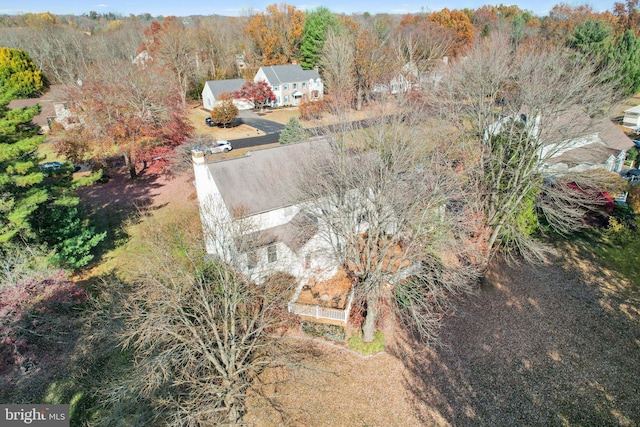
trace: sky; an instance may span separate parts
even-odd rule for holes
[[[100,13],[113,13],[126,16],[148,13],[154,16],[169,16],[208,15],[215,14],[229,16],[240,16],[246,14],[248,10],[261,11],[270,4],[281,4],[283,0],[237,0],[231,1],[209,0],[101,0],[104,2],[88,0],[0,0],[0,14],[11,14],[49,12],[62,15],[67,14],[79,15],[93,11]],[[520,0],[514,1],[452,0],[448,1],[440,0],[429,2],[417,0],[359,0],[355,1],[335,0],[297,0],[301,3],[291,0],[285,2],[302,10],[312,10],[319,6],[325,6],[333,12],[347,14],[368,12],[372,14],[383,13],[400,14],[435,11],[446,7],[450,9],[477,8],[487,4],[516,4],[522,9],[530,11],[539,16],[545,16],[554,5],[563,2],[574,6],[581,4],[588,3],[597,11],[611,10],[615,0],[574,1],[570,0]]]

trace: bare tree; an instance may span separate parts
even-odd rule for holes
[[[319,219],[319,233],[331,249],[334,259],[355,277],[355,293],[358,300],[366,304],[366,316],[363,328],[363,341],[373,340],[381,307],[388,306],[424,341],[436,340],[439,317],[447,306],[451,294],[469,291],[478,273],[481,259],[481,247],[469,238],[476,223],[473,204],[462,202],[464,177],[457,175],[447,154],[432,141],[425,140],[422,130],[424,117],[418,109],[415,117],[389,117],[370,123],[368,129],[352,129],[348,137],[337,135],[328,151],[309,161],[300,191],[308,212]]]
[[[141,47],[141,51],[147,52],[150,58],[144,67],[151,66],[160,74],[165,74],[178,91],[183,106],[186,106],[187,95],[195,83],[196,79],[204,76],[204,70],[198,74],[198,57],[194,34],[185,28],[181,21],[172,16],[165,19],[162,24],[153,23],[145,32],[146,37]]]
[[[112,29],[104,29],[96,34],[90,34],[70,25],[58,24],[41,27],[36,29],[27,27],[4,28],[0,29],[0,45],[18,48],[28,52],[38,67],[45,75],[50,83],[57,84],[71,84],[86,78],[90,67],[98,63],[106,61],[112,64],[114,59],[118,61],[126,60],[131,61],[135,57],[136,51],[142,40],[144,27],[142,22],[132,18],[120,21],[120,25]]]
[[[391,44],[398,63],[403,64],[412,64],[419,73],[424,73],[433,67],[434,61],[445,56],[453,45],[455,38],[455,32],[449,29],[443,28],[427,20],[424,20],[414,25],[404,25],[396,29],[392,37]]]
[[[124,349],[131,352],[133,363],[107,394],[106,405],[110,407],[105,424],[143,424],[186,426],[209,425],[236,425],[241,421],[246,409],[247,397],[260,387],[257,379],[264,370],[277,364],[284,350],[279,345],[289,292],[287,280],[269,280],[261,284],[252,283],[228,265],[203,260],[200,239],[192,240],[188,227],[172,225],[164,226],[150,220],[142,225],[148,229],[143,254],[137,261],[130,286],[109,285],[108,294],[117,296],[109,304],[113,311],[109,315],[121,320],[118,339]]]
[[[244,54],[251,42],[247,35],[242,30],[246,25],[245,18],[233,17],[208,16],[198,20],[198,25],[196,29],[196,41],[198,52],[198,57],[202,59],[197,63],[197,73],[206,75],[211,79],[218,79],[242,77],[243,67],[245,67]]]
[[[532,234],[538,228],[537,209],[541,209],[556,231],[566,231],[581,227],[585,213],[598,209],[598,201],[582,194],[581,203],[572,203],[573,215],[559,215],[548,210],[561,208],[553,203],[542,203],[542,196],[546,196],[546,201],[559,200],[565,196],[549,197],[553,191],[567,191],[563,185],[547,185],[551,173],[543,170],[547,161],[570,148],[575,139],[595,130],[612,99],[610,74],[597,73],[595,68],[583,63],[578,64],[567,52],[559,48],[529,46],[514,50],[507,37],[484,38],[471,50],[466,58],[455,65],[449,83],[441,86],[447,93],[443,94],[443,105],[447,106],[450,119],[462,130],[460,138],[476,142],[477,154],[467,159],[466,166],[478,172],[476,176],[485,199],[485,210],[488,226],[493,230],[488,242],[489,248],[515,249],[530,260],[539,259],[544,255]],[[572,179],[580,181],[580,175],[573,175]]]
[[[353,76],[354,58],[351,37],[346,31],[337,32],[330,27],[327,34],[327,38],[324,44],[321,59],[323,79],[332,101],[332,105],[336,113],[344,113],[350,108],[353,97],[353,89],[355,85],[355,81]]]

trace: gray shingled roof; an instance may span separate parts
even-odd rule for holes
[[[207,165],[226,206],[233,217],[248,216],[292,205],[300,201],[298,189],[303,175],[303,167],[305,160],[321,154],[329,147],[324,140],[315,140],[254,151],[243,157],[211,163]]]
[[[310,79],[316,79],[320,77],[317,70],[303,70],[299,64],[291,64],[287,65],[265,66],[261,67],[267,77],[268,81],[273,85],[285,83],[308,81]]]
[[[574,108],[558,116],[554,123],[543,124],[541,139],[547,143],[556,143],[566,138],[562,131],[566,129],[569,135],[569,139],[572,139],[597,133],[599,138],[607,147],[618,150],[627,150],[635,144],[626,136],[624,132],[613,123],[606,117],[590,118],[581,108]],[[551,118],[546,120],[555,120]]]
[[[249,243],[242,249],[257,248],[278,241],[283,243],[296,253],[315,235],[318,233],[318,218],[301,211],[288,223],[260,231],[255,232],[243,237],[246,240],[242,243]]]
[[[226,93],[231,93],[237,91],[239,91],[246,80],[242,79],[230,79],[226,80],[219,80],[207,81],[206,84],[209,88],[215,97],[218,98],[221,94]]]
[[[558,156],[548,159],[546,162],[550,164],[563,163],[574,166],[579,164],[596,165],[604,164],[611,155],[615,156],[621,151],[608,147],[604,143],[596,142],[582,147],[569,150]]]

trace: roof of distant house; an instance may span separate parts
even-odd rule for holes
[[[25,108],[29,108],[39,104],[41,108],[40,113],[31,120],[40,127],[45,127],[49,125],[48,118],[57,116],[54,107],[54,103],[59,102],[63,97],[62,93],[66,87],[65,85],[51,85],[44,94],[37,98],[31,98],[17,99],[13,100],[8,104],[8,108],[12,109]]]
[[[286,83],[307,81],[311,79],[317,79],[320,77],[317,70],[303,70],[300,64],[290,64],[286,65],[264,66],[261,68],[265,74],[269,82],[273,85]]]
[[[205,84],[216,98],[225,93],[231,93],[237,91],[241,89],[246,80],[242,79],[228,79],[226,80],[217,80],[207,81]]]
[[[626,150],[634,145],[632,141],[627,137],[623,131],[606,117],[597,117],[591,118],[585,111],[580,108],[574,108],[565,111],[554,118],[551,117],[543,118],[542,130],[540,138],[547,144],[556,143],[563,141],[571,140],[597,134],[598,138],[608,147],[617,150]]]
[[[561,154],[561,155],[550,158],[546,162],[550,164],[563,163],[571,165],[577,165],[581,164],[596,165],[603,164],[611,155],[615,156],[621,151],[619,150],[613,149],[600,142],[595,142],[584,146],[569,150]]]
[[[636,114],[640,114],[640,105],[633,107],[628,109],[623,112],[627,113]]]
[[[234,216],[249,216],[293,205],[298,202],[300,197],[299,186],[304,174],[304,159],[309,159],[327,152],[328,145],[324,139],[319,139],[254,151],[243,157],[211,163],[207,165],[228,210]]]

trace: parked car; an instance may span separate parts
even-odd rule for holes
[[[640,182],[640,170],[638,169],[631,169],[625,173],[625,178],[632,183]]]
[[[211,117],[207,117],[206,119],[205,117],[205,124],[210,127],[215,127],[216,125],[216,124]]]
[[[204,147],[203,151],[206,153],[214,154],[215,153],[226,152],[224,153],[231,151],[233,148],[229,142],[224,140],[219,140],[221,141],[216,141],[214,145]]]
[[[62,168],[63,164],[62,163],[57,161],[52,161],[54,162],[49,162],[41,163],[38,168],[42,171],[45,176],[49,176],[49,175],[52,171],[56,171]]]

